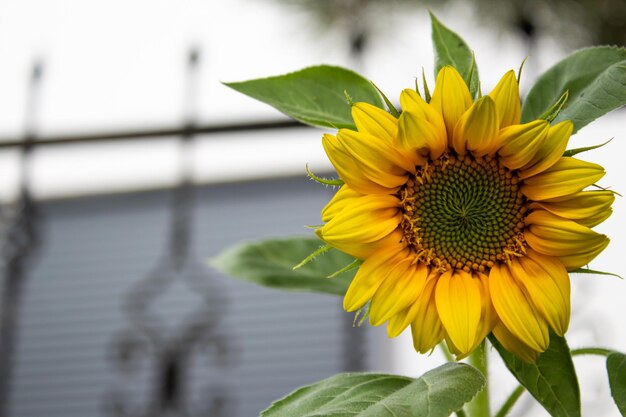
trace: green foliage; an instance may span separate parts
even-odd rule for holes
[[[400,376],[365,373],[349,373],[339,374],[311,385],[299,389],[273,404],[266,410],[261,413],[261,417],[444,417],[459,409],[485,386],[485,379],[479,371],[469,365],[458,363],[449,363],[428,372],[416,380]]]
[[[580,417],[581,411],[579,386],[569,348],[565,339],[550,333],[550,348],[541,354],[536,363],[531,364],[523,361],[504,349],[492,334],[490,340],[504,361],[508,369],[517,379],[553,417]]]
[[[344,295],[356,270],[348,271],[332,279],[326,277],[354,262],[353,258],[335,249],[331,249],[320,255],[318,259],[309,262],[294,271],[293,268],[312,253],[320,249],[323,244],[318,238],[285,238],[243,243],[239,244],[227,249],[214,258],[210,260],[210,264],[217,269],[229,275],[247,280],[265,286],[291,290],[310,291],[340,295]]]
[[[464,40],[457,34],[445,26],[430,12],[432,31],[432,39],[435,56],[435,78],[441,68],[447,65],[450,65],[457,69],[469,87],[472,97],[476,97],[479,87],[479,75],[472,50],[468,46]]]
[[[606,364],[608,373],[609,383],[611,390],[611,394],[622,416],[626,416],[626,355],[618,352],[612,352],[607,358]]]
[[[351,106],[346,97],[347,92],[354,102],[367,102],[383,109],[383,102],[376,88],[365,78],[350,70],[339,67],[322,65],[311,67],[295,72],[279,76],[224,84],[244,94],[268,104],[282,112],[298,120],[310,125],[336,128],[355,128],[351,115]]]
[[[530,90],[522,109],[522,122],[528,122],[538,118],[550,108],[565,92],[569,90],[569,100],[554,121],[571,120],[574,124],[574,132],[601,116],[626,104],[626,49],[622,48],[602,46],[584,49],[574,53],[560,62],[544,73]]]
[[[430,371],[416,380],[400,376],[365,373],[340,374],[299,389],[273,404],[261,413],[261,417],[443,417],[459,410],[485,387],[485,377],[474,367],[459,363],[450,363]],[[542,118],[555,123],[564,120],[572,120],[575,132],[597,118],[626,104],[626,48],[606,47],[589,48],[575,52],[544,73],[530,90],[522,108],[522,123]],[[344,295],[361,261],[327,246],[315,238],[287,238],[244,243],[229,248],[209,262],[224,273],[269,287]],[[351,115],[351,105],[355,102],[367,102],[382,109],[386,104],[392,114],[398,116],[398,111],[377,87],[361,76],[344,68],[329,66],[315,66],[285,75],[225,84],[235,90],[261,101],[298,120],[311,125],[335,128],[355,128]],[[565,339],[552,333],[549,348],[532,364],[522,361],[506,350],[492,335],[490,339],[509,370],[526,390],[554,417],[581,417],[579,386],[570,351]],[[464,79],[473,98],[480,96],[480,82],[473,52],[460,36],[445,26],[431,12],[432,40],[435,55],[435,76],[446,64],[455,67]],[[609,352],[606,363],[612,395],[622,415],[626,417],[626,354]],[[342,180],[316,177],[307,167],[307,172],[314,181],[330,186],[341,186]],[[602,144],[565,151],[566,157],[597,148]],[[572,273],[615,275],[611,273],[580,268]],[[430,102],[430,93],[424,76],[424,97]],[[511,397],[510,406],[523,390],[518,388]],[[597,353],[598,349],[582,349],[578,353]],[[506,404],[498,415],[508,412]]]

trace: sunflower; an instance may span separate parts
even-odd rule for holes
[[[353,103],[352,114],[357,130],[342,129],[334,136],[326,133],[323,138],[323,147],[344,184],[322,211],[323,224],[315,233],[326,243],[363,261],[344,298],[344,309],[352,312],[368,306],[370,324],[377,326],[387,322],[389,337],[395,337],[410,325],[415,349],[424,354],[443,340],[458,359],[469,355],[491,331],[505,348],[529,363],[549,347],[550,329],[560,337],[567,331],[570,315],[570,283],[568,273],[589,263],[608,245],[609,238],[590,229],[610,216],[614,193],[603,190],[585,190],[605,175],[600,165],[563,155],[574,126],[569,120],[552,125],[544,119],[521,124],[518,82],[512,70],[505,74],[491,93],[473,101],[465,81],[453,67],[447,66],[439,71],[431,101],[427,102],[413,89],[404,90],[399,98],[403,110],[399,117],[366,103]]]

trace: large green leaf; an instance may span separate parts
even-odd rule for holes
[[[482,389],[486,380],[479,371],[468,365],[460,363],[449,363],[428,372],[416,380],[400,376],[365,373],[349,373],[339,374],[311,385],[299,389],[273,404],[266,410],[261,413],[261,417],[440,417],[444,417],[459,409]]]
[[[445,26],[430,12],[432,31],[432,39],[435,58],[435,78],[441,68],[447,65],[452,66],[457,69],[470,89],[471,97],[475,97],[478,90],[479,82],[478,68],[475,64],[473,53],[464,40],[457,34]]]
[[[334,278],[326,278],[331,274],[351,263],[354,259],[339,251],[332,249],[320,255],[314,260],[295,270],[292,269],[310,254],[320,248],[324,243],[316,238],[285,238],[243,243],[227,248],[216,257],[210,260],[210,264],[219,270],[227,274],[266,286],[286,289],[312,291],[340,295],[344,294],[354,274],[354,270],[343,273]]]
[[[294,118],[308,124],[336,128],[354,128],[354,123],[351,116],[351,106],[346,96],[346,92],[354,102],[367,102],[383,109],[383,103],[380,95],[374,86],[366,79],[354,72],[340,67],[322,65],[306,68],[302,70],[284,75],[240,82],[224,83],[228,86],[242,93],[266,103]]]
[[[611,394],[622,416],[626,416],[626,355],[618,352],[613,352],[607,357],[607,361],[606,363],[611,391]]]
[[[571,356],[566,340],[551,333],[550,338],[550,347],[540,355],[536,363],[530,364],[519,359],[509,352],[491,335],[490,340],[499,353],[509,370],[517,379],[553,417],[581,417],[580,393],[578,382]]]
[[[569,90],[569,100],[555,121],[570,120],[574,123],[574,132],[601,116],[626,104],[626,48],[621,48],[604,46],[584,49],[574,53],[558,63],[542,75],[528,93],[522,109],[522,122],[528,122],[537,118],[552,106],[565,91]]]

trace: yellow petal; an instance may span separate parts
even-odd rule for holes
[[[377,290],[393,267],[398,263],[404,261],[409,255],[409,251],[405,249],[395,251],[384,248],[368,257],[359,268],[347,291],[343,301],[343,307],[348,312],[357,310],[367,303],[374,295]]]
[[[498,152],[504,165],[510,169],[518,169],[529,163],[536,154],[547,135],[549,128],[549,123],[544,120],[534,120],[536,121],[520,125],[513,125],[503,129],[500,132],[499,140],[501,146]]]
[[[354,159],[345,149],[335,136],[328,134],[324,134],[322,141],[323,146],[326,153],[341,179],[348,185],[355,190],[363,194],[388,194],[395,193],[400,187],[388,188],[374,182],[366,177]]]
[[[493,328],[493,334],[505,349],[509,351],[527,363],[534,363],[539,356],[539,352],[532,349],[517,338],[510,332],[502,322],[500,322]]]
[[[489,96],[484,96],[473,104],[460,118],[455,126],[452,141],[455,151],[460,155],[464,155],[468,150],[478,157],[495,151],[495,142],[498,131],[498,122],[495,104]]]
[[[544,139],[532,160],[522,168],[519,174],[520,178],[524,179],[540,173],[554,165],[562,156],[566,149],[570,137],[573,130],[573,123],[570,121],[563,121],[549,128],[547,135]]]
[[[553,166],[539,174],[524,180],[521,190],[530,200],[538,201],[556,198],[579,192],[588,186],[594,183],[603,177],[605,173],[603,168],[599,165],[569,157],[561,157]]]
[[[442,115],[445,122],[449,146],[451,147],[454,127],[459,119],[472,104],[472,99],[468,88],[465,82],[456,69],[450,66],[445,66],[440,70],[436,79],[436,83],[430,104],[435,109]]]
[[[415,171],[415,165],[405,156],[400,154],[396,148],[392,146],[390,142],[362,133],[356,132],[346,129],[341,129],[337,136],[340,143],[353,159],[358,167],[366,177],[376,183],[388,188],[392,188],[400,186],[406,183],[408,171]]]
[[[437,309],[435,300],[437,279],[430,279],[427,283],[420,297],[416,303],[418,307],[417,311],[411,324],[412,337],[415,350],[421,353],[426,353],[433,349],[444,337],[444,331]]]
[[[398,227],[402,218],[402,214],[398,208],[399,204],[397,197],[390,195],[380,195],[374,194],[360,197],[355,199],[330,221],[319,229],[323,239],[334,247],[335,243],[348,242],[368,243],[382,238],[388,235]]]
[[[395,248],[399,251],[405,248],[406,244],[402,230],[399,228],[380,239],[364,243],[345,241],[337,241],[333,242],[332,246],[341,251],[349,255],[359,259],[366,259],[378,251],[382,248]],[[321,240],[325,240],[320,228],[314,231]]]
[[[504,75],[494,89],[488,95],[494,100],[499,120],[499,127],[502,128],[512,125],[519,124],[521,111],[520,106],[519,86],[514,71],[510,70]]]
[[[349,187],[350,186],[344,184],[335,194],[328,204],[324,207],[321,213],[322,221],[327,222],[329,221],[339,213],[348,205],[355,199],[364,196],[362,194]]]
[[[398,336],[410,323],[414,321],[416,316],[425,309],[431,295],[432,288],[434,288],[435,283],[427,284],[431,281],[435,281],[439,275],[438,273],[430,271],[429,267],[419,262],[414,279],[418,280],[422,286],[420,293],[416,300],[407,307],[403,309],[389,319],[389,323],[387,328],[388,336],[391,338]],[[424,293],[426,285],[429,285],[432,287],[427,293]]]
[[[522,341],[535,351],[544,351],[549,345],[549,336],[547,323],[535,308],[528,296],[512,275],[507,265],[500,264],[493,267],[490,272],[489,279],[491,297],[495,309],[501,321],[513,335]]]
[[[359,132],[367,133],[367,134],[390,141],[396,136],[397,124],[397,119],[387,112],[366,102],[358,102],[352,106],[352,117]]]
[[[596,226],[603,222],[610,217],[612,213],[612,208],[607,209],[602,211],[599,211],[592,215],[583,219],[576,220],[578,223],[591,228]]]
[[[609,241],[607,237],[573,221],[561,218],[543,210],[536,210],[526,217],[526,222],[529,227],[525,230],[524,235],[526,241],[532,249],[545,255],[559,257],[568,270],[575,269],[588,263],[594,258],[607,246]]]
[[[610,191],[600,190],[592,190],[588,191],[583,191],[560,198],[545,201],[532,203],[530,207],[534,209],[541,208],[561,217],[573,220],[587,227],[593,227],[600,223],[610,216],[612,211],[611,206],[615,199],[614,193]]]
[[[434,126],[425,119],[405,110],[401,115],[399,119],[398,130],[398,141],[401,147],[410,154],[415,165],[423,165],[426,160],[426,157],[430,155],[431,159],[438,159],[448,147],[444,137],[440,136]]]
[[[370,322],[372,326],[377,326],[388,320],[415,302],[421,293],[425,285],[428,272],[426,265],[411,265],[413,259],[406,259],[405,261],[398,264],[394,267],[374,295],[370,307]]]
[[[401,107],[403,112],[408,111],[412,112],[418,115],[423,118],[426,118],[426,107],[430,105],[424,101],[421,97],[415,90],[409,89],[404,89],[401,93],[400,97],[400,101]]]
[[[498,317],[493,306],[489,290],[489,285],[488,276],[482,273],[475,273],[472,277],[478,288],[479,288],[481,300],[481,318],[478,326],[474,343],[467,352],[463,353],[452,341],[449,337],[446,338],[446,342],[450,351],[456,356],[456,360],[460,360],[464,358],[477,348],[487,335],[491,332],[498,321]]]
[[[440,319],[449,338],[463,355],[469,353],[474,345],[481,316],[481,307],[482,303],[480,290],[477,284],[470,274],[463,271],[452,272],[448,271],[439,278],[436,289],[436,304]]]
[[[511,263],[510,270],[517,281],[525,290],[535,307],[550,326],[559,336],[563,336],[569,326],[570,312],[570,280],[566,269],[557,258],[542,255],[529,249],[525,257]]]
[[[498,321],[498,317],[493,306],[489,289],[489,279],[487,275],[482,273],[478,273],[474,275],[475,281],[478,285],[481,295],[481,320],[477,332],[475,346],[470,350],[474,350],[492,330]]]
[[[405,89],[401,94],[400,101],[403,111],[409,112],[419,117],[428,121],[435,129],[440,140],[445,148],[448,144],[446,126],[441,112],[436,110],[433,106],[420,97],[415,90]]]
[[[592,250],[583,253],[561,256],[560,255],[559,259],[564,265],[568,271],[574,271],[582,267],[587,265],[605,249],[608,245],[610,241],[607,237],[602,245]]]

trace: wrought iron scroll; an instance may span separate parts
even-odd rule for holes
[[[25,134],[24,145],[21,149],[19,188],[16,202],[9,206],[1,207],[0,220],[3,229],[0,252],[1,266],[0,333],[0,417],[8,416],[15,350],[19,327],[19,318],[24,286],[27,276],[27,269],[39,244],[38,211],[30,192],[31,154],[36,135],[36,121],[40,86],[43,73],[43,64],[34,63],[29,82],[25,116]]]
[[[128,377],[142,373],[148,375],[141,383],[138,396],[133,390],[114,389],[106,399],[106,409],[110,415],[122,417],[192,416],[232,416],[235,402],[225,377],[225,369],[232,365],[234,351],[231,341],[222,330],[221,321],[227,302],[216,282],[212,280],[205,265],[194,257],[192,219],[194,199],[194,191],[190,161],[195,120],[193,112],[199,62],[198,52],[194,50],[189,54],[186,100],[188,105],[187,114],[186,132],[181,138],[181,153],[180,180],[172,195],[170,234],[165,252],[154,268],[130,290],[124,304],[124,312],[131,325],[115,338],[110,352],[112,360],[118,371]],[[173,325],[167,325],[167,311],[155,311],[157,299],[182,284],[193,298],[199,298],[196,306],[181,320]],[[212,363],[209,386],[204,387],[200,400],[194,401],[191,397],[193,378],[191,378],[192,365],[200,356]]]

